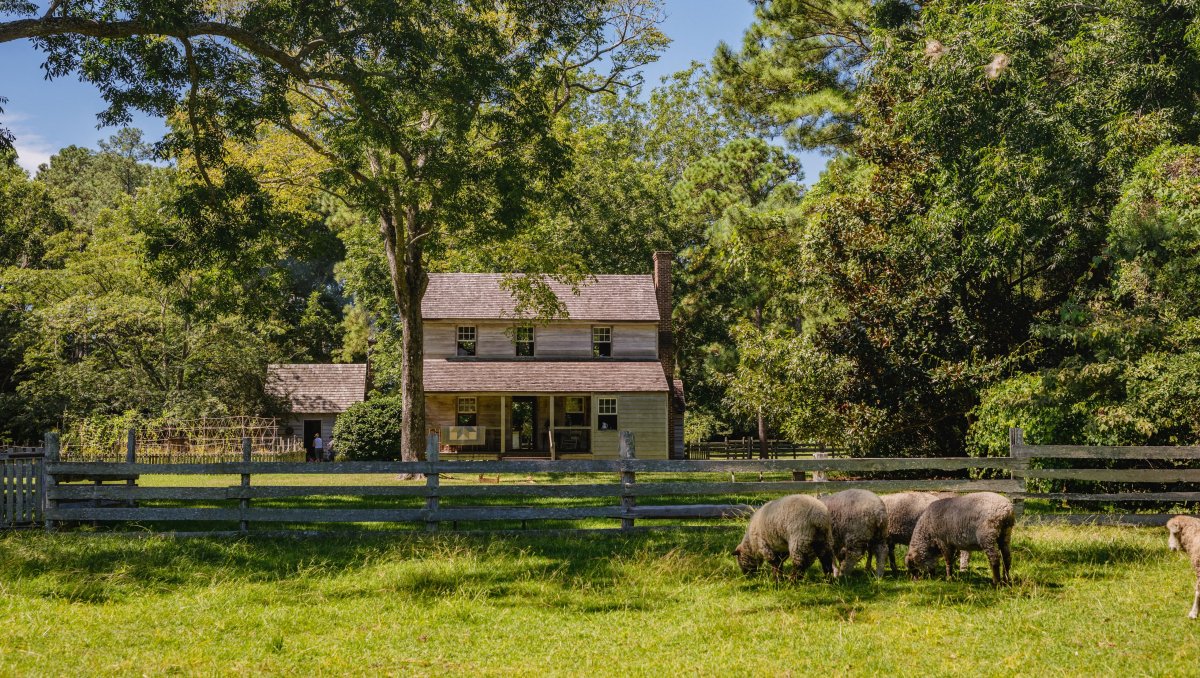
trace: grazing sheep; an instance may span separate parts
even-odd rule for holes
[[[950,492],[927,492],[909,491],[880,496],[888,511],[888,559],[893,576],[899,572],[895,558],[895,545],[908,545],[917,521],[928,505],[939,499],[957,497],[957,494]],[[969,568],[969,552],[964,551],[960,555],[960,572]],[[873,554],[868,554],[867,568],[870,569]]]
[[[947,579],[951,576],[951,564],[961,551],[984,551],[991,565],[993,585],[1008,580],[1011,563],[1011,533],[1015,520],[1012,502],[1004,496],[990,492],[980,492],[952,498],[940,499],[930,504],[918,520],[913,532],[905,562],[909,571],[916,575],[922,573],[932,574],[940,558],[944,558]]]
[[[754,574],[764,561],[769,565],[776,579],[780,579],[782,562],[790,556],[794,570],[793,577],[800,576],[811,564],[815,558],[820,560],[823,571],[831,574],[833,557],[830,512],[823,503],[808,495],[791,495],[768,502],[758,509],[751,518],[742,542],[732,551],[745,575]]]
[[[1193,605],[1188,615],[1190,619],[1196,619],[1200,612],[1200,519],[1182,515],[1171,518],[1166,525],[1169,534],[1168,547],[1172,550],[1178,551],[1182,550],[1188,554],[1197,579],[1195,586]]]
[[[887,551],[888,516],[886,507],[878,495],[866,490],[853,489],[826,496],[821,499],[829,509],[832,525],[834,555],[837,562],[834,569],[834,576],[841,576],[849,573],[865,553],[872,553],[876,560],[876,575],[882,577],[884,573],[883,558]]]

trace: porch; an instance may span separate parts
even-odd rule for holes
[[[445,458],[470,459],[575,459],[592,457],[595,433],[606,431],[603,421],[595,431],[594,399],[591,394],[464,394],[428,394],[426,400],[427,422],[430,430],[438,433],[441,441],[441,453]]]

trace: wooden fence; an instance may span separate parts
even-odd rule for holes
[[[688,460],[742,459],[757,459],[761,457],[761,445],[759,440],[754,438],[743,438],[688,443],[684,446]],[[833,457],[846,456],[846,449],[833,447],[820,443],[798,443],[782,440],[768,440],[766,459],[789,459],[809,458],[823,454]]]
[[[1024,462],[1008,458],[829,459],[688,461],[635,459],[632,435],[622,431],[621,460],[504,461],[440,461],[436,437],[432,435],[425,462],[341,462],[318,464],[251,461],[247,444],[242,462],[161,465],[129,461],[122,463],[48,461],[47,528],[63,521],[193,522],[236,522],[243,532],[253,523],[389,522],[422,524],[430,531],[461,522],[609,520],[627,531],[640,521],[715,519],[747,516],[755,506],[728,502],[730,496],[831,492],[856,487],[882,492],[906,490],[978,491],[1019,492],[1021,482],[1011,479],[932,478],[925,480],[840,480],[724,481],[731,474],[797,474],[827,472],[854,474],[903,470],[925,470],[934,475],[959,474],[971,468],[1005,473]],[[252,481],[281,474],[419,474],[425,477],[425,485],[279,485]],[[423,498],[424,507],[381,508],[265,507],[252,505],[257,500],[345,497]],[[441,485],[442,474],[532,474],[537,473],[580,474],[597,478],[596,482],[565,484],[497,484]],[[142,474],[189,475],[235,475],[241,483],[222,487],[140,487],[134,480]],[[522,504],[523,498],[585,499],[601,506],[542,506]],[[225,502],[227,506],[136,506],[143,501],[194,502]],[[668,503],[676,497],[725,497],[727,503]],[[457,502],[512,500],[512,504],[443,506],[443,498]],[[671,474],[666,480],[650,476],[644,474]]]
[[[9,528],[36,525],[43,521],[44,453],[43,448],[27,447],[0,447],[0,528]]]
[[[1181,504],[1200,501],[1193,484],[1200,481],[1200,468],[1044,468],[1048,460],[1060,465],[1063,460],[1200,460],[1200,447],[1026,446],[1020,429],[1012,429],[1009,457],[911,458],[839,458],[720,460],[641,460],[634,455],[632,435],[622,431],[621,460],[444,461],[439,459],[436,435],[431,438],[425,462],[341,462],[317,464],[252,460],[249,440],[243,442],[242,461],[175,464],[147,463],[137,458],[132,444],[123,463],[64,461],[58,458],[57,437],[47,436],[44,490],[46,527],[75,521],[236,523],[242,532],[252,523],[410,523],[435,531],[448,524],[503,521],[588,521],[587,526],[606,525],[628,530],[643,522],[734,518],[748,515],[755,506],[737,502],[738,497],[764,498],[794,493],[830,493],[855,487],[883,493],[910,490],[967,492],[991,490],[1012,496],[1020,511],[1026,499],[1049,500],[1057,504],[1137,501]],[[270,480],[281,474],[323,475],[416,474],[425,478],[424,485],[277,485]],[[589,481],[563,484],[441,484],[443,474],[583,474]],[[1050,490],[1045,483],[1062,480],[1126,483],[1184,483],[1183,489],[1086,493]],[[144,474],[173,476],[236,475],[240,482],[222,487],[139,486],[136,481]],[[1076,522],[1161,524],[1169,514],[1071,513],[1051,517]],[[374,498],[375,507],[329,508],[310,504],[331,497]],[[529,505],[547,497],[599,505]],[[871,476],[900,472],[926,476],[921,479],[888,479]],[[297,500],[294,506],[280,508],[261,504],[281,499]],[[181,505],[139,506],[139,502],[164,502]],[[680,500],[687,502],[712,498],[716,503],[671,503]],[[758,476],[758,480],[737,480],[737,474]],[[793,480],[764,480],[764,474],[789,478]],[[221,506],[195,506],[200,502],[220,502]]]
[[[1196,491],[1195,483],[1200,482],[1200,468],[1179,467],[1178,462],[1200,461],[1200,446],[1094,446],[1072,445],[1027,445],[1021,428],[1012,428],[1010,432],[1010,457],[1018,463],[1013,468],[1013,477],[1021,481],[1019,498],[1049,500],[1059,505],[1109,503],[1147,502],[1163,505],[1176,505],[1200,502],[1200,491]],[[1075,522],[1090,522],[1158,525],[1166,522],[1173,514],[1167,513],[1075,513],[1060,517]],[[1143,462],[1147,465],[1156,462],[1174,462],[1171,468],[1050,468],[1042,466],[1048,461],[1058,466],[1065,461],[1117,461]],[[1081,492],[1068,489],[1072,481],[1115,483],[1128,486],[1115,492]],[[1063,481],[1058,485],[1064,489],[1056,492],[1046,489],[1056,483],[1047,481]],[[1179,489],[1164,491],[1162,485],[1178,485]],[[1137,487],[1147,484],[1158,486],[1148,491]]]

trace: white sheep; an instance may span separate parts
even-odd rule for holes
[[[1188,555],[1197,579],[1195,586],[1193,604],[1188,617],[1195,620],[1200,613],[1200,520],[1194,517],[1180,515],[1172,518],[1165,524],[1169,534],[1168,547],[1175,551],[1184,551]]]
[[[742,541],[733,552],[744,574],[754,574],[764,561],[769,565],[776,579],[780,579],[782,563],[789,557],[793,560],[793,577],[798,577],[810,566],[814,559],[819,559],[823,570],[827,574],[831,573],[833,557],[830,512],[823,503],[807,495],[791,495],[768,502],[758,509],[751,518]]]
[[[832,523],[833,546],[836,563],[833,576],[841,576],[849,573],[865,553],[872,553],[876,560],[876,575],[882,577],[884,573],[883,558],[887,551],[887,537],[888,525],[887,510],[879,496],[867,490],[853,489],[826,496],[821,499],[829,509]]]
[[[1008,580],[1011,563],[1011,534],[1015,521],[1012,502],[1001,495],[990,492],[980,492],[952,498],[940,499],[930,504],[918,520],[913,532],[905,560],[907,569],[915,576],[922,573],[932,573],[940,558],[944,558],[947,579],[951,576],[951,564],[961,551],[984,551],[991,565],[993,585]]]

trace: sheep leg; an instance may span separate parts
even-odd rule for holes
[[[987,556],[991,570],[993,586],[998,586],[1002,583],[1001,572],[1001,556],[999,550],[996,545],[992,544],[985,547],[985,552]]]
[[[1195,595],[1193,605],[1188,616],[1191,619],[1196,619],[1200,614],[1200,579],[1198,579],[1195,588]]]
[[[817,552],[817,556],[821,564],[823,573],[828,576],[834,574],[834,555],[828,543],[824,543]]]
[[[802,577],[816,557],[810,548],[806,546],[803,550],[796,550],[792,552],[793,571],[791,579],[794,581]]]
[[[1002,558],[1002,577],[1005,582],[1011,581],[1011,576],[1010,572],[1011,566],[1011,532],[1007,532],[1000,537],[999,546]]]
[[[965,572],[969,570],[970,551],[961,551],[959,555],[959,572]]]
[[[880,541],[873,545],[873,550],[875,558],[875,572],[877,577],[881,578],[885,576],[885,568],[884,557],[885,553],[889,552],[889,548],[886,541]]]
[[[786,556],[773,553],[767,560],[769,566],[773,577],[776,582],[782,581],[782,565]]]
[[[893,576],[898,576],[898,569],[895,554],[895,545],[889,542],[888,547],[888,557],[891,570]]]

